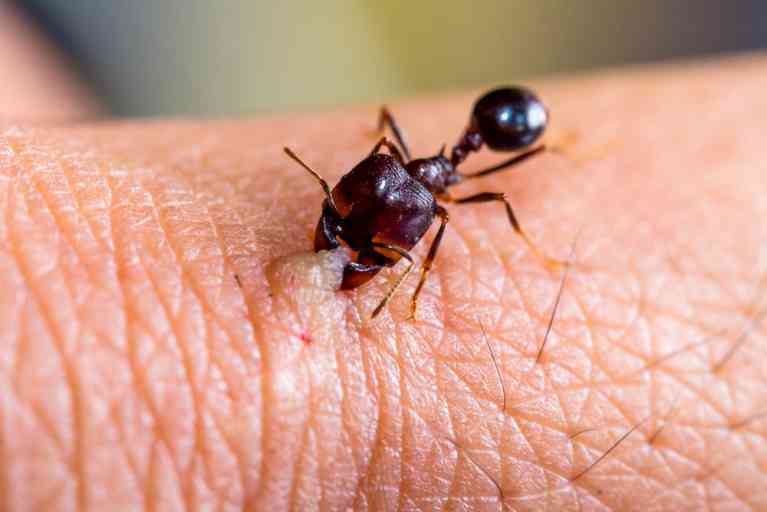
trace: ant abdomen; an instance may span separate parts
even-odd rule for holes
[[[541,136],[546,127],[548,115],[545,106],[534,93],[527,89],[521,87],[498,88],[485,94],[475,103],[472,114],[472,125],[480,134],[484,143],[491,149],[499,151],[511,151],[518,150],[531,145]]]
[[[515,151],[529,147],[538,140],[546,128],[548,117],[547,111],[541,100],[531,91],[523,87],[514,86],[493,89],[478,99],[473,108],[469,126],[452,150],[450,161],[456,167],[465,160],[470,153],[477,151],[484,145],[495,151]]]

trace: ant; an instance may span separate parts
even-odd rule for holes
[[[468,126],[447,158],[444,145],[436,156],[412,159],[409,147],[399,126],[386,107],[380,109],[379,130],[389,127],[397,144],[382,136],[369,155],[344,176],[332,190],[323,178],[287,147],[283,150],[318,181],[325,193],[321,215],[315,231],[314,252],[340,247],[339,239],[356,252],[356,258],[345,266],[341,289],[354,289],[369,281],[384,267],[392,267],[403,257],[409,264],[372,313],[373,319],[379,314],[413,268],[415,262],[409,252],[425,234],[437,216],[441,223],[424,262],[419,281],[411,300],[411,318],[415,317],[418,297],[433,263],[449,219],[448,211],[436,201],[459,204],[493,202],[503,202],[511,226],[534,253],[550,266],[559,266],[560,262],[543,256],[521,227],[504,192],[484,192],[461,198],[452,198],[446,189],[465,180],[483,177],[520,164],[545,150],[544,144],[530,149],[545,131],[548,115],[545,106],[533,92],[523,87],[506,87],[492,90],[479,98],[474,105]],[[489,168],[468,174],[457,171],[458,167],[473,152],[479,151],[484,144],[496,151],[524,151],[509,159]],[[381,148],[386,148],[390,154],[382,153]]]

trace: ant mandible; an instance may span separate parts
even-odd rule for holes
[[[547,109],[534,93],[524,87],[506,87],[492,90],[478,99],[474,106],[468,127],[452,150],[449,158],[444,155],[445,146],[433,157],[413,159],[403,133],[387,108],[382,106],[379,119],[379,131],[389,126],[397,144],[382,137],[368,156],[342,177],[332,191],[326,181],[288,148],[284,151],[315,178],[323,188],[326,197],[315,233],[314,252],[339,248],[341,239],[357,256],[344,267],[341,289],[354,289],[369,281],[384,267],[393,267],[402,257],[408,261],[408,265],[372,313],[373,318],[379,314],[413,268],[414,261],[409,252],[428,230],[436,216],[442,220],[423,265],[419,281],[411,300],[411,318],[415,316],[418,298],[441,242],[449,218],[448,211],[437,200],[456,204],[479,203],[497,201],[503,203],[512,227],[534,253],[549,265],[558,266],[559,262],[543,256],[522,229],[504,192],[483,192],[460,198],[452,198],[446,189],[465,180],[486,176],[519,164],[544,151],[544,145],[529,149],[544,132],[547,122]],[[491,167],[469,174],[458,172],[458,166],[473,152],[479,151],[483,144],[496,151],[524,151],[509,159]],[[387,148],[390,154],[380,152],[382,148]]]

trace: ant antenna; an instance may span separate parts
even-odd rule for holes
[[[283,147],[286,154],[300,165],[314,177],[318,181],[324,192],[327,200],[332,209],[338,214],[338,211],[328,183],[315,171],[300,159],[292,150],[287,147]]]

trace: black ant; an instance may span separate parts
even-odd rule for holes
[[[418,296],[432,265],[449,219],[448,211],[436,200],[459,204],[497,201],[503,203],[511,225],[533,252],[549,265],[559,266],[560,262],[544,257],[523,231],[504,193],[484,192],[461,198],[451,198],[446,189],[465,180],[486,176],[519,164],[544,151],[544,145],[529,149],[545,131],[548,115],[544,105],[533,92],[520,86],[491,90],[475,103],[468,127],[447,159],[444,146],[436,156],[413,159],[402,132],[390,112],[383,106],[380,112],[379,129],[390,128],[398,145],[382,137],[368,156],[342,177],[332,191],[325,180],[286,147],[285,152],[316,178],[325,192],[322,213],[315,231],[314,252],[338,248],[341,240],[356,252],[356,258],[344,267],[341,289],[353,289],[369,281],[384,267],[393,267],[402,257],[408,261],[408,266],[372,313],[372,318],[378,315],[415,265],[409,252],[427,231],[436,216],[440,218],[441,224],[424,262],[419,282],[411,300],[411,317],[415,316]],[[473,152],[479,151],[484,144],[496,151],[524,151],[510,159],[489,168],[469,174],[458,172],[457,167]],[[380,153],[382,146],[391,154]]]

